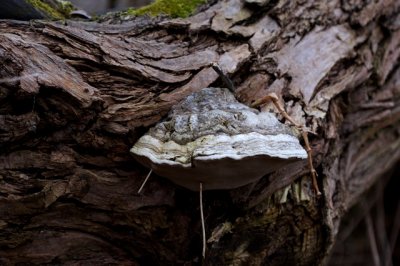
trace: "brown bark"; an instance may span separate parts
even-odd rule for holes
[[[135,194],[148,171],[132,159],[129,149],[147,128],[162,119],[172,106],[191,93],[207,86],[223,86],[210,64],[215,61],[232,77],[237,87],[237,98],[248,104],[270,92],[275,92],[283,100],[290,115],[317,133],[310,137],[323,196],[320,200],[313,196],[306,162],[298,163],[267,176],[258,182],[235,190],[206,192],[204,205],[208,242],[205,263],[213,265],[308,265],[324,263],[337,234],[342,216],[400,157],[400,2],[393,0],[365,1],[252,1],[226,0],[206,7],[199,13],[187,19],[147,18],[133,18],[120,23],[116,17],[101,23],[67,21],[66,23],[40,21],[30,22],[0,21],[0,235],[0,263],[7,265],[19,263],[47,264],[121,264],[126,265],[149,264],[199,264],[201,260],[201,236],[198,195],[158,177],[152,177],[141,195]]]

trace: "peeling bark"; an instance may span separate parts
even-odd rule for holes
[[[129,149],[148,127],[160,121],[174,105],[190,94],[205,87],[223,85],[210,65],[216,61],[235,82],[237,98],[247,104],[271,92],[277,94],[295,120],[305,124],[317,134],[310,136],[315,164],[324,196],[318,200],[312,192],[306,162],[299,162],[270,174],[254,184],[232,190],[204,192],[204,205],[208,242],[205,263],[213,265],[312,265],[326,262],[344,214],[400,158],[400,3],[394,0],[368,1],[256,1],[224,0],[211,4],[187,19],[137,17],[120,22],[115,17],[101,23],[69,21],[64,23],[44,21],[20,22],[9,20],[0,21],[0,233],[0,264],[10,265],[18,263],[51,264],[120,264],[124,265],[155,264],[199,264],[201,260],[201,229],[197,194],[177,186],[162,178],[151,177],[141,196],[135,193],[148,172],[129,155]]]

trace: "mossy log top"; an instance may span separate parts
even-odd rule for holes
[[[77,9],[71,2],[62,0],[9,0],[2,4],[2,9],[0,12],[0,18],[28,20],[44,18],[54,20],[63,20],[71,17],[71,12]],[[207,3],[207,0],[157,0],[150,4],[139,8],[129,8],[125,11],[96,16],[96,20],[102,20],[104,15],[105,18],[114,17],[114,19],[122,19],[127,20],[134,16],[138,16],[147,15],[155,17],[156,16],[168,16],[174,18],[178,17],[185,18],[194,13],[198,7]],[[84,10],[90,15],[91,10]]]
[[[6,0],[1,3],[0,17],[3,19],[17,19],[21,20],[40,19],[44,18],[54,20],[59,20],[64,19],[69,17],[70,12],[76,8],[68,1],[60,0]]]
[[[132,8],[127,10],[127,11],[122,13],[122,15],[152,15],[150,16],[166,15],[172,17],[178,17],[185,18],[194,13],[194,12],[199,5],[207,3],[207,0],[156,0],[149,5],[136,9]]]

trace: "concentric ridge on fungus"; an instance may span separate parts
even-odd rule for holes
[[[274,171],[294,161],[307,158],[307,154],[293,133],[290,127],[278,121],[274,114],[266,112],[261,112],[238,102],[230,91],[224,88],[205,88],[189,96],[180,103],[173,107],[166,119],[152,128],[142,137],[136,143],[131,150],[136,159],[159,175],[169,179],[177,184],[193,190],[198,190],[199,182],[203,183],[204,189],[229,189],[239,187],[254,182],[266,174]]]

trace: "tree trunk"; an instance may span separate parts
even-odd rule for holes
[[[30,22],[0,21],[0,211],[0,264],[72,264],[95,265],[112,264],[125,265],[204,264],[217,265],[316,265],[326,262],[344,214],[400,158],[400,2],[395,0],[365,1],[252,1],[226,0],[207,5],[196,14],[186,19],[150,18],[145,17],[127,18],[109,17],[101,23],[76,21],[57,22],[41,21]],[[206,259],[201,258],[201,226],[198,195],[157,176],[151,177],[140,196],[137,191],[148,171],[131,157],[129,150],[138,138],[166,115],[171,107],[193,92],[209,86],[224,86],[211,66],[216,61],[235,82],[237,99],[247,104],[273,91],[279,96],[291,116],[316,133],[310,135],[314,164],[324,196],[315,198],[306,161],[299,162],[266,176],[256,183],[233,190],[208,191],[203,194],[207,241]]]

